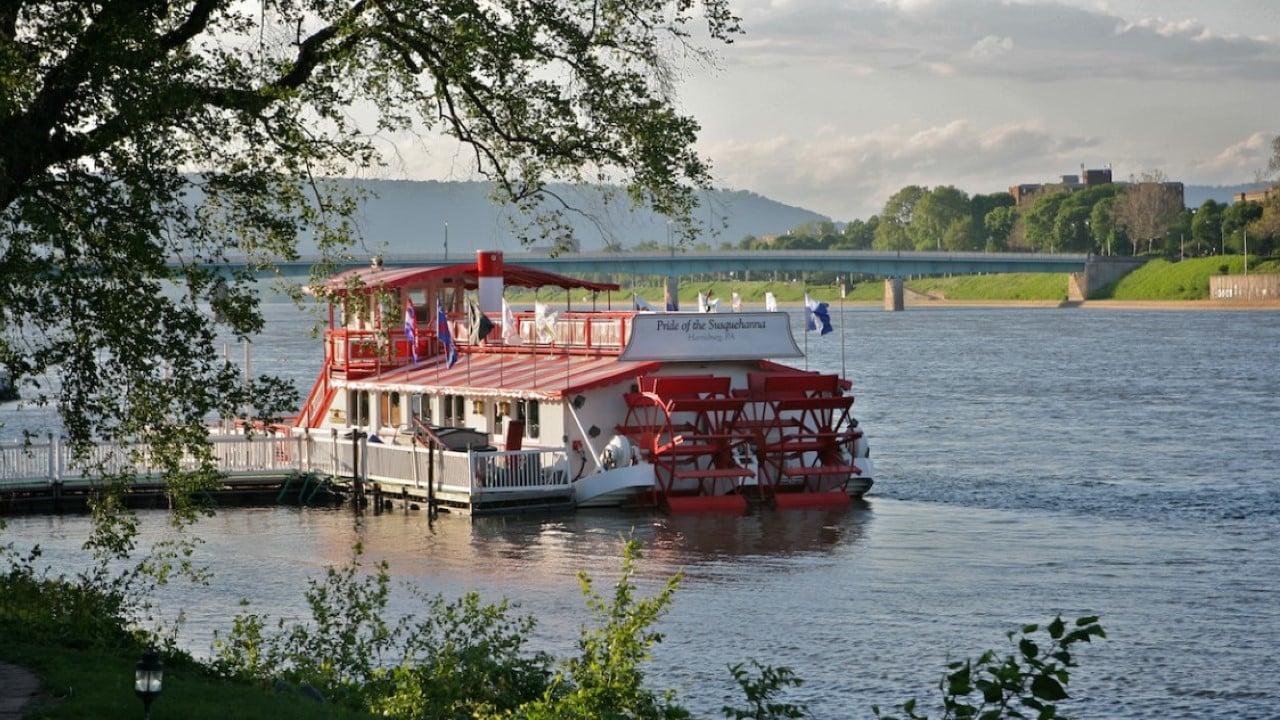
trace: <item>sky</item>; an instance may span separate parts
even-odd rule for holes
[[[730,45],[717,47],[717,67],[684,66],[677,106],[701,122],[699,151],[710,159],[717,187],[749,191],[841,221],[866,218],[881,211],[890,195],[907,185],[952,185],[970,194],[1000,192],[1017,183],[1054,182],[1062,175],[1109,166],[1116,181],[1155,172],[1188,185],[1231,185],[1256,181],[1270,159],[1272,138],[1280,132],[1280,0],[730,0],[746,32]],[[412,173],[417,179],[460,180],[457,155]]]
[[[1254,181],[1267,166],[1273,137],[1280,132],[1280,1],[1262,0],[740,0],[735,5],[746,33],[721,51],[717,72],[691,74],[681,92],[682,107],[702,123],[700,149],[712,160],[718,183],[848,221],[880,212],[889,196],[906,185],[952,185],[971,194],[1002,191],[1015,184],[1054,181],[1061,175],[1110,166],[1117,181],[1156,171],[1189,185],[1227,185]]]

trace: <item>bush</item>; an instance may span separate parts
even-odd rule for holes
[[[1020,633],[1009,632],[1007,637],[1014,650],[1000,659],[994,651],[988,650],[976,659],[950,663],[940,683],[943,696],[941,718],[975,718],[979,720],[998,720],[1006,718],[1036,718],[1040,720],[1067,720],[1058,711],[1056,703],[1069,698],[1066,689],[1075,661],[1071,653],[1073,644],[1107,636],[1094,615],[1077,618],[1072,629],[1058,616],[1045,627],[1049,642],[1042,645],[1032,637],[1041,629],[1037,624],[1022,626]],[[917,700],[911,699],[900,706],[902,720],[927,720],[928,715],[916,713]],[[899,716],[881,714],[879,707],[873,707],[874,714],[883,720],[900,720]]]

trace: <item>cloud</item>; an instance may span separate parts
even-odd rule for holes
[[[996,59],[1012,50],[1014,46],[1013,38],[987,35],[973,45],[969,52],[970,57],[978,61],[988,61]]]
[[[1047,180],[1046,173],[1068,172],[1095,151],[1098,139],[1051,133],[1035,122],[1015,123],[985,129],[959,118],[946,123],[921,126],[896,125],[857,135],[846,134],[833,127],[801,140],[777,135],[757,142],[711,143],[707,148],[718,161],[717,170],[721,180],[730,187],[748,188],[780,201],[809,208],[840,220],[865,218],[880,211],[888,197],[909,183],[930,186],[952,184],[971,193],[999,192],[1017,183]]]
[[[1255,132],[1242,140],[1227,147],[1210,159],[1193,164],[1194,171],[1204,176],[1219,178],[1226,178],[1225,182],[1236,182],[1242,179],[1252,179],[1254,174],[1265,172],[1273,152],[1272,142],[1276,135],[1274,132]]]
[[[802,3],[745,3],[740,11],[747,34],[736,62],[765,64],[808,58],[834,59],[879,70],[917,67],[928,74],[947,67],[948,74],[1007,77],[1046,82],[1076,77],[1142,79],[1180,78],[1244,78],[1271,83],[1280,73],[1280,43],[1272,38],[1215,32],[1195,18],[1167,19],[1156,16],[1128,18],[1099,7],[1079,4],[1009,0],[850,0],[839,2],[810,1]],[[991,62],[1016,49],[1018,62]],[[769,38],[768,44],[753,44],[753,38]]]

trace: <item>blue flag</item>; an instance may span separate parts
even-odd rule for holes
[[[804,299],[806,310],[806,327],[808,331],[820,330],[821,336],[833,332],[829,312],[829,305],[825,302],[814,302],[806,292]]]
[[[451,368],[458,360],[458,353],[449,328],[448,319],[442,307],[438,307],[437,318],[437,335],[445,350],[446,360],[446,368]]]

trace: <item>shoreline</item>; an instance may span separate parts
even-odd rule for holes
[[[905,310],[924,308],[951,309],[976,308],[1074,309],[1121,310],[1189,310],[1212,311],[1280,311],[1280,298],[1268,301],[1190,300],[1091,300],[1080,302],[1053,300],[953,300],[918,297],[909,297],[905,303]],[[879,308],[883,306],[883,301],[853,301],[845,300],[846,307],[866,307]],[[802,308],[805,304],[801,301],[778,301],[778,307],[791,309]],[[762,303],[751,303],[753,310],[763,308]],[[837,304],[826,301],[833,310]],[[732,312],[722,307],[719,312]]]
[[[1267,301],[1254,300],[1248,301],[1213,300],[1088,300],[1080,302],[1064,301],[998,300],[949,300],[910,298],[905,308],[920,307],[958,308],[975,307],[1050,308],[1133,310],[1189,310],[1212,311],[1280,311],[1280,299]],[[872,305],[881,303],[862,303]]]
[[[1273,300],[1222,300],[1212,299],[1190,300],[1116,300],[1108,299],[1077,301],[1055,300],[957,300],[938,298],[916,293],[908,293],[904,309],[921,308],[955,309],[970,308],[1080,309],[1214,311],[1280,311],[1280,297]],[[883,299],[871,300],[845,300],[844,305],[850,307],[883,307]],[[780,308],[795,309],[805,307],[802,300],[781,300],[777,303]],[[755,311],[763,309],[763,300],[744,301],[744,310]],[[681,312],[696,311],[696,300],[687,301],[681,300]],[[722,298],[718,313],[732,312]],[[840,301],[824,300],[833,311]],[[630,305],[629,295],[623,303],[623,298],[612,298],[622,305]],[[656,308],[659,303],[649,300]],[[523,298],[514,301],[523,302]]]

